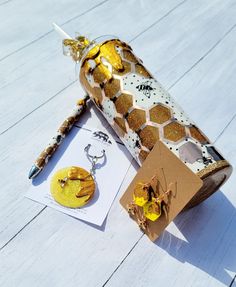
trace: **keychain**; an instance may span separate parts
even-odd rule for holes
[[[95,179],[96,163],[101,159],[105,159],[105,150],[101,150],[101,155],[98,156],[89,154],[89,151],[91,147],[91,144],[88,144],[84,149],[87,156],[92,165],[90,171],[88,171],[82,168],[77,166],[73,166],[64,168],[57,171],[52,178],[51,183],[50,189],[52,197],[61,205],[71,208],[77,208],[81,207],[85,205],[93,198],[96,188]]]

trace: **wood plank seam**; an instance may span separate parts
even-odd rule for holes
[[[2,135],[15,126],[30,115],[37,110],[42,107],[49,102],[59,95],[60,93],[64,91],[76,82],[76,80],[75,80],[71,82],[62,89],[48,99],[44,102],[42,103],[37,107],[20,119],[12,125],[6,129],[2,132],[1,131],[0,135]]]
[[[236,23],[213,45],[202,57],[201,57],[185,72],[171,85],[166,89],[169,91],[181,80],[194,68],[216,48],[231,32],[236,27]],[[16,122],[12,125],[0,133],[1,136],[3,134],[13,127],[19,123],[24,119],[35,111],[42,106],[43,106],[58,95],[68,87],[72,85],[72,84],[76,82],[76,80],[67,85],[66,87],[48,99],[48,100],[41,104]],[[184,0],[184,1],[180,3],[177,5],[162,17],[157,21],[156,21],[137,35],[129,41],[129,43],[133,42],[135,40],[140,36],[160,22],[162,20],[181,5],[188,0]],[[227,124],[225,128],[227,128],[227,127],[234,118],[236,114],[235,114],[229,123]],[[68,20],[67,22],[71,21],[72,20]],[[50,31],[46,34],[51,33]],[[222,130],[223,134],[224,130]],[[220,133],[218,137],[220,137]],[[107,2],[108,0],[104,1]]]
[[[175,86],[176,83],[178,82],[189,72],[203,60],[210,52],[214,50],[235,27],[236,25],[233,25],[221,38],[221,39],[214,44],[194,65],[189,69],[172,85],[170,87],[168,90]],[[70,86],[76,82],[77,81],[70,82],[67,86],[51,97],[45,102],[26,115],[7,129],[0,134],[0,135],[3,134],[16,125],[31,114],[38,109],[43,106],[69,87]],[[163,19],[180,6],[185,2],[188,0],[185,0],[180,3],[173,8],[167,13],[157,21],[153,23],[147,28],[141,32],[136,36],[129,41],[129,43],[133,41],[150,29],[156,25]],[[218,139],[221,135],[223,132],[234,118],[236,116],[234,116],[221,133],[217,138]],[[67,23],[72,20],[78,17],[73,17],[73,18],[64,23]],[[9,242],[15,237],[13,237],[7,242]],[[109,0],[107,0],[100,3],[106,2]],[[94,9],[95,8],[91,8],[90,10]],[[23,227],[21,230],[25,229]],[[84,14],[86,13],[88,12],[84,12]],[[24,225],[27,226],[27,225],[28,224]],[[137,243],[138,242],[134,243],[137,244]]]
[[[228,233],[227,232],[229,229],[234,219],[234,214],[232,214],[231,219],[227,224],[227,226],[221,236],[222,237],[218,237],[217,240],[219,242],[218,245],[215,246],[215,252],[216,252],[219,246],[223,240],[223,238],[226,236],[224,235]],[[216,272],[217,274],[217,269],[212,275],[212,277],[215,277]],[[197,262],[200,262],[200,258],[199,261]]]
[[[236,24],[235,24],[215,43],[194,65],[192,65],[190,69],[189,69],[172,85],[167,89],[169,90],[173,87],[183,78],[196,66],[210,54],[230,33],[236,26]],[[109,277],[102,286],[104,287],[114,275],[115,273],[121,266],[125,261],[129,254],[133,251],[140,241],[144,235],[142,235],[137,241],[131,249],[129,253],[124,257],[120,263],[111,274]],[[234,114],[234,115],[230,121],[227,124],[216,138],[217,139],[213,142],[216,143],[218,139],[219,139],[230,124],[234,119],[236,116],[236,114]],[[229,286],[230,287],[231,287],[234,282],[236,278],[236,275],[235,275]],[[230,226],[232,219],[233,221],[233,215],[231,220],[228,225]]]
[[[156,21],[146,28],[136,36],[129,41],[128,43],[130,43],[137,39],[138,38],[150,29],[159,23],[172,12],[180,6],[182,5],[189,0],[184,0],[173,8],[162,17]],[[12,125],[6,129],[1,132],[0,135],[4,134],[6,132],[19,123],[35,111],[42,106],[58,95],[68,87],[77,81],[72,81],[74,82],[71,82],[63,89],[51,97],[45,102],[41,104],[23,117],[16,122]],[[44,35],[39,38],[38,39],[38,40],[42,38],[52,32],[51,30]],[[66,23],[67,23],[73,20],[69,20],[66,22],[65,22],[62,26]],[[31,44],[37,41],[35,40],[36,41],[32,41]],[[16,52],[22,49],[20,47],[20,49],[16,51]],[[73,19],[74,20],[76,18],[78,17],[74,17]],[[106,2],[110,0],[108,0],[103,1]],[[1,61],[3,59],[0,59],[0,63]],[[24,47],[26,47],[25,45]],[[10,57],[10,54],[9,55]]]
[[[186,2],[190,0],[185,0],[179,3],[179,4],[175,6],[165,14],[159,19],[157,20],[149,26],[134,37],[131,39],[129,43],[133,41],[138,38],[143,34],[153,27],[155,26],[164,19],[175,10],[180,6],[184,4]]]
[[[2,132],[0,135],[4,134],[6,132],[23,120],[39,108],[43,106],[54,98],[67,88],[76,82],[74,81],[72,82],[70,82],[67,86],[51,97],[47,101],[43,103],[39,106],[16,122],[16,123]],[[160,22],[161,21],[155,21],[155,22],[151,24],[148,28],[145,29],[145,32],[143,32],[139,33],[138,37],[135,37],[128,42],[131,42],[137,38],[144,33]],[[11,238],[9,240],[2,248],[3,248],[14,238],[28,225],[31,221],[29,221],[18,233]],[[171,11],[172,12],[185,2],[189,0],[186,0],[182,2],[174,7]],[[162,19],[163,20],[166,16],[170,14],[169,12],[162,17],[158,20]],[[39,215],[45,208],[44,208],[37,214]],[[107,0],[103,2],[107,2],[109,0]],[[49,31],[47,34],[50,33]],[[69,21],[68,19],[67,23]],[[90,10],[92,10],[91,8]],[[74,18],[75,20],[75,17]]]
[[[135,243],[128,253],[127,254],[122,260],[119,264],[114,270],[109,277],[102,286],[103,287],[107,284],[114,275],[116,272],[122,265],[125,261],[127,257],[131,254],[138,245],[138,244],[144,236],[144,233]],[[236,281],[236,273],[229,286],[230,287],[232,287],[234,282]],[[228,228],[227,226],[226,230],[232,225],[231,224],[234,218],[233,214],[232,217],[229,223],[228,224]],[[223,130],[225,131],[225,130],[233,120],[234,119],[236,115],[234,115],[234,117],[232,119],[226,126]],[[214,143],[219,139],[222,134],[222,132],[221,132],[214,142]],[[223,239],[224,235],[225,233],[226,235],[226,231],[225,231],[223,235],[222,236]],[[216,251],[218,247],[219,246],[216,246]],[[222,241],[220,240],[219,240],[220,242]]]
[[[7,0],[5,1],[1,3],[0,2],[0,6],[2,6],[8,3],[9,2],[14,1],[12,0]]]
[[[30,220],[13,236],[2,246],[0,248],[0,252],[20,234],[24,229],[28,226],[37,218],[39,217],[48,206],[44,205],[42,209]],[[132,159],[125,175],[120,185],[119,191],[122,186],[123,182],[124,182],[130,168],[131,168],[133,161],[135,161],[136,160]],[[141,239],[144,234],[143,233],[137,242],[138,243],[140,239]],[[136,244],[132,247],[134,248]],[[114,203],[113,201],[112,206]],[[122,145],[124,144],[122,143],[121,143]],[[80,128],[79,126],[78,128]]]
[[[34,40],[26,44],[14,51],[0,59],[0,62],[4,60],[14,54],[20,51],[34,43],[40,40],[48,35],[48,34],[56,32],[52,29],[47,32]],[[93,6],[87,10],[82,13],[77,15],[72,18],[61,24],[59,25],[62,26],[80,17],[81,17],[86,14],[100,6],[109,1],[110,0],[103,0],[103,1]]]
[[[130,252],[129,253],[127,249],[126,252],[127,253],[123,253],[121,258],[117,261],[116,266],[109,270],[109,273],[105,276],[103,276],[102,281],[99,285],[101,286],[104,281],[105,281],[107,277],[109,277],[108,279],[103,286],[108,285],[112,282],[113,282],[113,280],[109,278],[114,278],[113,275],[114,273],[116,278],[118,273],[119,274],[121,273],[122,275],[122,271],[120,271],[124,268],[116,268],[118,264],[122,267],[123,266],[124,266],[122,262],[122,258],[125,258],[125,254],[128,254],[126,258],[129,258]],[[225,128],[218,130],[218,135],[215,140],[215,142],[220,138],[221,140],[221,136],[224,132],[226,129],[228,132],[228,127],[235,117],[235,115],[234,114],[232,118],[224,123],[224,127]],[[140,248],[140,242],[138,245],[138,243],[141,239],[144,236],[141,236],[140,239],[132,240],[132,244],[128,244],[131,245],[129,248],[134,249],[134,253],[135,255],[135,250],[139,249]],[[230,284],[229,286],[233,287],[235,283],[235,279],[236,275],[233,279],[233,274],[230,279],[227,281],[227,285]],[[139,246],[137,249],[136,248],[132,246],[134,241],[137,241],[137,245]],[[181,82],[181,80],[180,78],[178,82],[182,83],[184,83],[186,78],[183,75],[184,80]],[[207,61],[205,58],[204,61],[201,61],[204,59],[200,59],[201,63],[203,62],[203,63]],[[28,234],[28,230],[27,228],[25,229],[26,235]],[[199,57],[201,55],[198,55],[200,53],[197,53],[197,60]],[[183,74],[187,74],[189,77],[189,73],[188,72],[186,73],[181,73]],[[127,262],[128,260],[129,259],[124,259],[124,262]],[[14,245],[15,240],[12,240],[13,245]],[[32,225],[35,225],[35,221],[34,220]],[[26,223],[25,223],[28,227],[28,225],[31,226],[30,224]],[[199,67],[196,65],[194,63],[193,69],[195,66]],[[45,215],[46,214],[42,212],[44,218]],[[32,217],[35,212],[34,210],[34,213],[29,217]],[[112,273],[112,277],[108,275]],[[11,246],[12,244],[9,244],[8,247]],[[18,233],[21,234],[21,231]],[[16,237],[14,235],[14,237],[13,239]],[[54,93],[51,94],[55,94],[55,91]],[[170,17],[166,18],[169,19],[169,18]],[[198,62],[200,60],[196,61]],[[165,256],[168,257],[168,256],[169,255]],[[114,271],[114,272],[111,271],[115,270]],[[204,54],[206,53],[201,53]],[[187,65],[186,68],[188,67]],[[118,263],[121,262],[120,264]],[[126,264],[125,266],[127,267]],[[211,53],[210,55],[212,55]],[[226,124],[227,122],[227,126]],[[192,64],[193,66],[193,63]],[[183,70],[184,72],[184,69]],[[38,213],[38,210],[37,211]],[[28,221],[29,223],[29,220]],[[224,246],[224,243],[223,244]],[[11,247],[10,248],[11,250]],[[145,277],[145,274],[144,275]]]
[[[230,285],[231,287],[233,283],[235,278],[234,278],[231,283]],[[226,124],[228,125],[224,128],[225,131],[226,128],[230,123]],[[140,238],[136,243],[137,244],[140,240],[142,236]],[[231,119],[231,121],[229,122],[233,121],[233,119],[235,116]],[[217,138],[216,140],[220,137],[221,133]],[[116,268],[114,272],[115,273],[118,268]],[[102,286],[105,286],[107,283],[106,283]],[[203,60],[201,57],[201,62]],[[122,265],[122,261],[121,264],[119,265]],[[110,280],[108,278],[108,281],[107,282]],[[128,253],[127,257],[129,255]],[[133,249],[135,246],[132,248]],[[110,278],[113,276],[109,277]],[[26,225],[28,225],[27,223]]]
[[[216,138],[214,142],[213,141],[214,145],[216,141],[217,143],[217,140],[221,138],[221,137],[230,125],[234,120],[236,117],[236,112],[231,119],[226,125],[220,133]]]
[[[169,90],[173,87],[183,78],[195,67],[203,60],[225,39],[232,31],[236,26],[236,22],[219,40],[204,54],[198,61],[197,61],[180,77],[169,87],[166,89]]]
[[[230,284],[229,287],[232,287],[234,282],[235,282],[236,278],[236,275],[235,275]]]
[[[106,285],[113,276],[123,263],[137,245],[142,238],[143,238],[144,234],[143,233],[140,237],[132,247],[129,251],[124,257],[118,265],[111,274],[102,286],[103,287]]]
[[[13,240],[21,233],[21,231],[33,222],[47,207],[48,206],[44,206],[36,215],[21,228],[16,234],[12,237],[0,248],[0,252]]]

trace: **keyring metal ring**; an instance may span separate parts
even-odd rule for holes
[[[84,149],[84,150],[87,154],[87,156],[91,158],[93,160],[95,160],[103,158],[105,155],[105,150],[102,150],[102,154],[99,156],[89,154],[89,149],[90,151],[91,144],[88,144]]]

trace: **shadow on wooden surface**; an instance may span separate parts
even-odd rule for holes
[[[226,285],[233,279],[229,273],[236,272],[235,264],[236,258],[232,255],[236,253],[236,246],[234,243],[234,230],[236,230],[235,208],[222,192],[219,191],[203,203],[196,207],[182,213],[174,220],[174,223],[182,235],[184,239],[180,239],[166,230],[158,240],[154,244],[166,251],[170,255],[182,263],[188,263],[203,271],[220,282]],[[232,230],[232,232],[228,232],[229,226]],[[222,262],[218,265],[217,267],[217,262]],[[215,265],[211,266],[214,261]],[[233,221],[231,225],[228,223]],[[226,221],[225,218],[230,219]]]

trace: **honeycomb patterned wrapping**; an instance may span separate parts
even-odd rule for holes
[[[80,72],[80,80],[83,86],[107,120],[117,133],[138,163],[141,165],[155,144],[157,140],[161,140],[173,153],[195,173],[202,177],[208,172],[229,166],[229,164],[214,147],[207,138],[186,114],[181,107],[176,104],[169,94],[151,74],[147,70],[144,66],[141,60],[134,55],[130,46],[116,38],[96,45],[89,50],[82,60]]]

